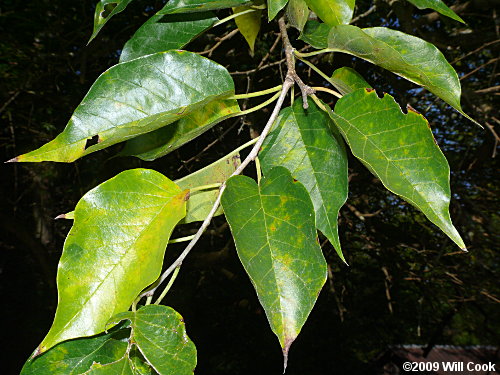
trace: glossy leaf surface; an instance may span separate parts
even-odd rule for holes
[[[386,93],[381,100],[374,90],[361,89],[345,96],[338,101],[333,112],[328,108],[327,109],[349,145],[354,155],[364,163],[372,173],[380,179],[386,188],[398,195],[422,211],[430,221],[434,223],[456,243],[461,249],[465,249],[465,245],[451,221],[449,213],[450,193],[449,179],[450,170],[446,159],[436,144],[427,120],[409,107],[408,114],[404,114],[393,98]]]
[[[75,111],[64,131],[52,141],[36,150],[18,157],[16,161],[50,161],[71,162],[82,156],[117,143],[157,129],[175,121],[213,100],[234,94],[234,85],[232,79],[226,69],[220,65],[196,54],[182,51],[169,51],[146,56],[114,66],[100,76]],[[97,144],[88,146],[86,141],[97,138]]]
[[[58,304],[54,322],[48,334],[38,348],[38,352],[43,352],[61,341],[73,338],[93,335],[103,331],[106,323],[112,316],[128,309],[141,290],[155,281],[161,271],[164,253],[171,233],[175,226],[185,215],[187,191],[183,191],[174,183],[158,172],[145,169],[126,170],[85,194],[76,206],[74,224],[66,239],[57,274]]]
[[[253,53],[256,39],[261,27],[261,22],[262,10],[256,10],[256,11],[244,14],[235,18],[235,22],[240,32],[243,36],[247,42],[249,46],[252,53]],[[236,14],[250,9],[249,6],[234,7],[232,11]]]
[[[294,181],[289,171],[282,167],[275,167],[268,172],[258,185],[251,178],[244,176],[234,176],[228,180],[226,189],[222,197],[222,204],[236,244],[238,255],[256,290],[259,299],[265,311],[273,332],[278,336],[286,362],[290,346],[299,333],[309,314],[326,279],[326,263],[317,241],[313,205],[306,189],[300,182]]]
[[[355,0],[306,0],[307,4],[316,15],[327,25],[332,26],[347,24],[351,21],[353,15],[355,4]]]
[[[116,14],[122,12],[128,5],[133,0],[100,0],[96,5],[94,17],[94,22],[93,33],[89,41],[89,42],[93,40],[108,20]]]
[[[122,320],[130,320],[132,331],[131,339],[154,370],[161,375],[185,375],[192,374],[196,366],[196,347],[186,334],[185,327],[182,317],[174,310],[169,307],[161,305],[147,305],[134,312],[130,311],[119,314],[110,321],[116,323]]]
[[[250,4],[250,0],[171,0],[156,14],[190,13],[206,11],[229,8],[243,5]]]
[[[317,48],[324,48],[330,51],[344,52],[364,59],[382,67],[415,83],[423,86],[466,116],[461,109],[460,102],[461,89],[458,75],[438,49],[433,45],[419,38],[391,29],[380,27],[363,29],[350,25],[340,25],[331,28],[324,24],[309,22],[304,33],[301,38]]]
[[[329,240],[334,246],[341,259],[345,261],[341,248],[338,233],[338,212],[347,199],[348,187],[348,180],[347,157],[343,141],[340,134],[333,134],[330,128],[332,122],[328,114],[318,108],[314,102],[310,100],[308,109],[304,111],[301,100],[296,100],[292,106],[282,110],[276,126],[266,139],[259,156],[265,176],[274,166],[282,166],[288,169],[294,178],[301,182],[307,190],[313,203],[316,217],[316,226]]]
[[[125,355],[128,344],[126,340],[129,336],[129,330],[123,329],[114,332],[100,335],[93,337],[76,339],[60,343],[45,353],[27,362],[21,371],[21,375],[42,375],[65,374],[81,374],[89,370],[94,362],[102,364],[106,364],[117,361]]]
[[[174,123],[156,130],[139,136],[126,142],[124,149],[120,153],[121,156],[135,156],[143,160],[151,161],[164,156],[204,133],[218,123],[240,112],[239,106],[236,100],[230,99],[213,101],[185,116]]]
[[[461,18],[441,0],[406,0],[416,6],[419,9],[432,9],[436,11],[441,14],[451,18],[459,22],[465,23],[462,18]]]
[[[207,12],[202,13],[171,15],[155,15],[142,25],[128,41],[123,48],[120,58],[120,62],[125,62],[142,56],[159,52],[182,48],[204,31],[211,27],[218,19],[214,14]]]
[[[118,361],[111,363],[105,364],[101,364],[97,363],[92,366],[90,370],[81,375],[135,375],[130,361],[127,356],[125,356]]]
[[[287,5],[288,1],[289,0],[267,0],[268,13],[268,17],[269,21],[273,20],[276,16],[280,10],[281,10]]]
[[[204,168],[176,181],[176,182],[181,189],[191,189],[199,186],[217,183],[221,183],[227,180],[231,175],[241,164],[239,153],[217,161]],[[191,192],[190,197],[187,203],[187,209],[186,216],[180,223],[188,223],[196,221],[203,221],[208,215],[219,193],[219,188],[203,190]],[[215,215],[219,215],[224,212],[220,206]]]
[[[290,24],[301,32],[304,27],[308,19],[310,11],[307,4],[305,0],[289,0],[287,8],[287,16]]]
[[[364,79],[360,74],[353,69],[348,67],[343,67],[335,70],[329,80],[341,93],[343,96],[354,91],[361,88],[372,88]]]

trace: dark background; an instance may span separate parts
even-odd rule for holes
[[[388,26],[423,38],[438,46],[462,77],[464,110],[486,127],[482,130],[429,93],[385,71],[347,55],[337,54],[312,60],[328,73],[343,65],[355,67],[378,90],[392,93],[403,106],[408,102],[430,120],[436,139],[450,163],[452,195],[451,216],[470,250],[462,253],[417,210],[390,193],[358,162],[350,156],[350,190],[348,204],[341,209],[340,220],[341,239],[349,267],[342,264],[329,243],[322,244],[330,269],[329,278],[309,319],[291,349],[288,374],[364,374],[377,372],[376,358],[393,344],[416,344],[428,347],[439,344],[464,345],[496,345],[499,341],[500,324],[499,257],[498,168],[495,156],[500,115],[498,111],[499,57],[500,42],[498,1],[458,1],[448,1],[467,22],[465,26],[429,11],[419,11],[405,1],[375,1],[377,9],[354,23],[359,26]],[[138,167],[153,168],[174,179],[201,168],[249,140],[252,133],[258,133],[269,114],[269,109],[235,120],[226,121],[174,153],[149,164],[134,158],[111,158],[122,148],[120,144],[72,163],[0,164],[0,246],[2,374],[16,374],[50,327],[57,302],[55,276],[63,242],[72,222],[52,219],[60,213],[71,211],[83,193],[123,170]],[[0,1],[0,156],[4,161],[42,145],[61,132],[71,114],[98,75],[117,62],[123,43],[163,2],[138,0],[109,22],[94,41],[86,46],[92,27],[95,0],[70,2],[60,0]],[[184,264],[179,277],[165,301],[185,317],[188,333],[198,347],[198,374],[281,373],[281,351],[253,289],[236,256],[228,227],[222,216],[217,218]],[[276,38],[277,24],[273,23],[263,26],[254,56],[250,55],[241,34],[224,42],[210,57],[226,66],[230,72],[255,69]],[[283,66],[273,65],[254,73],[233,75],[238,93],[266,88],[279,84]],[[215,44],[217,38],[235,27],[231,22],[207,33],[189,46],[190,51],[203,51]],[[306,81],[316,85],[325,84],[299,64],[298,71]],[[372,8],[372,1],[358,1],[357,16]],[[196,224],[176,229],[175,237],[195,232]],[[284,58],[280,44],[264,65]],[[182,245],[170,245],[166,254],[169,259],[182,250]],[[263,99],[241,103],[249,108]],[[207,151],[202,150],[215,140],[215,144]]]

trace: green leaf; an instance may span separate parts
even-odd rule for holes
[[[300,31],[303,29],[308,19],[310,11],[305,0],[289,0],[287,8],[287,15],[290,25],[296,28]]]
[[[171,123],[214,100],[234,94],[234,84],[227,70],[219,64],[193,53],[182,51],[169,51],[149,55],[114,66],[100,76],[77,108],[63,132],[52,141],[36,150],[18,157],[16,161],[48,161],[71,162],[82,156],[120,142],[157,129]],[[86,141],[93,139],[99,139],[97,144],[86,147]]]
[[[130,332],[126,329],[120,329],[112,332],[88,338],[80,338],[60,343],[42,355],[36,357],[25,364],[20,375],[42,375],[65,374],[80,374],[90,369],[93,363],[107,364],[119,360],[125,355],[128,345],[127,341]]]
[[[135,375],[156,375],[157,373],[147,363],[145,358],[140,352],[134,344],[130,350],[129,357],[130,363]]]
[[[132,0],[101,0],[97,3],[94,16],[94,24],[93,33],[88,43],[94,39],[105,24],[108,20],[116,14],[122,12],[128,5]]]
[[[231,175],[239,166],[241,162],[239,154],[237,153],[221,159],[211,164],[206,167],[175,181],[181,189],[191,189],[199,186],[208,185],[216,183],[221,183],[227,180]],[[191,192],[190,197],[187,203],[187,211],[186,216],[180,223],[188,223],[196,221],[203,221],[208,215],[219,194],[219,188],[207,190],[200,190]],[[215,213],[216,216],[224,213],[221,206]]]
[[[113,318],[110,322],[117,323],[122,320],[130,320],[132,331],[131,340],[135,344],[149,364],[161,375],[183,375],[192,374],[196,366],[196,347],[186,334],[185,327],[182,317],[174,310],[169,307],[161,305],[147,305],[134,312],[130,311],[119,314]]]
[[[228,180],[226,189],[222,197],[222,205],[233,235],[239,257],[255,288],[259,299],[265,311],[272,330],[277,335],[282,348],[285,360],[285,368],[289,347],[298,335],[309,314],[326,279],[326,263],[316,237],[314,214],[314,208],[308,193],[300,182],[294,181],[288,170],[282,167],[275,167],[268,172],[258,185],[251,178],[244,176],[234,176]]]
[[[452,106],[465,116],[474,121],[462,111],[460,104],[461,87],[458,75],[442,54],[434,45],[416,37],[394,30],[382,27],[362,29],[351,25],[341,25],[329,28],[327,25],[309,21],[301,38],[316,48],[324,48],[328,51],[344,52],[364,59],[382,67],[415,83],[423,86]]]
[[[200,34],[212,26],[218,19],[214,14],[207,12],[202,13],[173,15],[155,15],[142,25],[127,42],[124,47],[120,58],[120,62],[124,62],[146,55],[168,50],[181,49]]]
[[[136,169],[123,172],[93,189],[83,196],[76,206],[74,224],[67,237],[59,264],[57,277],[58,293],[58,305],[54,321],[48,334],[37,349],[38,353],[42,353],[59,342],[73,338],[93,335],[103,331],[109,318],[120,312],[127,310],[140,291],[157,279],[161,271],[164,252],[173,228],[185,215],[187,191],[182,191],[177,185],[161,174],[152,170]]]
[[[340,91],[343,96],[354,91],[361,88],[372,88],[364,79],[360,74],[353,69],[348,67],[343,67],[334,71],[329,81],[331,83]]]
[[[223,100],[216,100],[207,104],[203,107],[192,112],[174,123],[151,132],[141,135],[126,142],[125,146],[119,155],[122,156],[135,156],[146,161],[151,161],[164,156],[204,133],[218,123],[239,113],[240,109],[236,100],[232,99],[227,99]]]
[[[252,2],[248,0],[180,0],[170,0],[157,14],[189,13],[229,8],[244,5],[250,4]]]
[[[406,0],[411,3],[419,9],[432,9],[436,11],[441,14],[451,18],[457,21],[465,24],[462,18],[461,18],[441,0]]]
[[[273,20],[279,12],[282,9],[287,5],[288,1],[289,0],[267,0],[268,13],[268,17],[269,21]]]
[[[259,155],[264,175],[276,166],[286,167],[291,173],[293,177],[302,183],[308,192],[313,203],[316,217],[316,226],[329,240],[334,246],[341,259],[345,262],[338,235],[338,214],[340,209],[346,201],[348,190],[348,180],[347,157],[343,141],[339,134],[333,134],[330,128],[332,121],[326,113],[318,108],[314,102],[310,100],[308,109],[304,111],[301,100],[296,100],[292,107],[282,110],[275,129],[266,138]]]
[[[330,26],[349,24],[352,18],[355,4],[355,0],[306,0],[307,4],[316,15],[326,24]]]
[[[239,16],[235,18],[235,22],[240,32],[243,36],[247,42],[253,54],[255,42],[261,26],[261,22],[262,10],[256,10],[256,11]],[[233,8],[233,13],[237,14],[250,9],[250,6],[242,6]]]
[[[92,366],[90,370],[81,375],[135,375],[133,371],[132,366],[127,356],[125,356],[118,361],[111,363],[102,365],[102,364],[97,363]]]
[[[409,107],[408,114],[402,113],[400,107],[390,95],[386,94],[381,100],[373,89],[361,89],[345,96],[338,101],[333,112],[326,108],[347,141],[354,155],[364,163],[372,173],[380,179],[386,188],[398,195],[422,211],[430,221],[434,223],[462,249],[466,249],[464,243],[451,221],[449,213],[450,194],[449,177],[450,173],[448,163],[435,141],[428,123],[424,117]]]

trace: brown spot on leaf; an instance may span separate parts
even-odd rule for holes
[[[184,201],[188,201],[190,198],[190,190],[187,190],[187,191],[184,197]]]
[[[410,104],[407,104],[407,111],[410,112],[410,111],[415,113],[419,115],[421,115],[418,111],[413,108]]]
[[[19,161],[19,157],[15,157],[11,159],[3,163],[10,163],[17,162]]]
[[[366,92],[370,93],[376,90],[372,88],[365,88]]]

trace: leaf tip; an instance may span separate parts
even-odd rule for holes
[[[55,220],[62,219],[66,219],[66,214],[61,214],[57,216],[53,219]]]
[[[282,349],[283,357],[283,363],[284,365],[283,370],[283,374],[285,374],[287,367],[289,350],[292,343],[293,343],[294,339],[290,338],[286,338],[285,341],[285,343]]]
[[[4,162],[5,163],[10,163],[19,162],[19,157],[15,157],[9,160]]]

